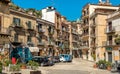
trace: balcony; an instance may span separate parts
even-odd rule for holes
[[[96,27],[96,24],[94,23],[90,25],[92,29],[93,28]]]
[[[80,48],[77,47],[73,47],[72,50],[78,50]]]
[[[69,45],[68,44],[64,44],[64,48],[67,48],[65,49],[69,48]]]
[[[88,39],[89,37],[89,33],[86,33],[82,34],[82,39]]]
[[[69,38],[67,37],[63,38],[67,41],[69,41]]]
[[[22,24],[18,23],[19,24],[13,23],[9,26],[16,28],[23,28],[24,26]]]
[[[115,27],[107,27],[105,31],[105,33],[109,34],[110,33],[115,33]]]
[[[96,38],[96,37],[95,33],[92,33],[91,36],[92,38]]]
[[[97,46],[96,45],[95,43],[91,43],[91,47],[93,48]]]
[[[88,45],[85,45],[81,46],[81,49],[89,49],[89,46]]]
[[[9,29],[4,27],[0,27],[0,34],[6,35],[10,35],[10,30]]]
[[[19,45],[24,41],[21,39],[15,38],[11,40],[13,45],[17,46],[18,45]]]
[[[116,45],[115,42],[111,41],[103,41],[102,44],[104,46],[112,46]]]
[[[40,41],[42,42],[38,42],[37,46],[44,46],[45,45],[44,42]]]
[[[89,28],[89,24],[85,24],[81,27],[85,29],[88,28]]]
[[[82,16],[82,20],[83,19],[89,18],[89,14],[86,14]]]
[[[49,46],[54,46],[55,45],[54,42],[49,41],[47,44]]]
[[[78,33],[76,29],[72,29],[72,33],[74,34],[78,34]]]
[[[28,29],[27,27],[28,31],[34,31],[35,30],[34,27],[28,27]]]
[[[71,41],[77,43],[79,41],[76,39],[74,39]]]
[[[53,35],[54,33],[54,29],[48,29],[48,33],[49,35]]]
[[[38,33],[44,33],[46,31],[41,28],[39,28],[38,31]]]
[[[33,47],[34,45],[32,41],[27,41],[27,45],[30,47]]]

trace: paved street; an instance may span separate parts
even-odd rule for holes
[[[40,71],[41,70],[43,74],[120,74],[118,73],[111,73],[110,71],[98,69],[93,68],[93,62],[91,62],[79,59],[74,59],[73,62],[69,63],[58,63],[53,66],[49,67],[40,67]]]

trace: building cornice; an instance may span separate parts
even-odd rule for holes
[[[37,19],[36,21],[39,23],[46,23],[46,25],[56,26],[54,24],[54,23],[51,22],[43,19]]]
[[[18,13],[15,15],[22,15],[32,18],[32,19],[36,19],[36,16],[35,16],[22,12],[11,9],[8,10],[10,10],[10,14],[14,13]]]

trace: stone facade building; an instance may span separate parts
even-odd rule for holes
[[[83,7],[82,14],[82,23],[83,21],[82,26],[82,46],[83,58],[86,59],[93,61],[93,60],[97,61],[100,60],[104,60],[106,55],[105,52],[106,51],[104,46],[103,44],[104,40],[105,42],[107,38],[105,31],[107,24],[106,20],[108,15],[109,14],[117,10],[118,8],[119,7],[112,6],[110,3],[106,2],[100,2],[97,4],[88,4]]]
[[[106,52],[106,60],[111,62],[115,63],[115,61],[119,62],[120,58],[120,45],[119,47],[120,40],[119,42],[120,36],[120,15],[119,17],[120,13],[119,14],[120,10],[119,9],[117,10],[113,13],[108,15],[107,20],[106,35],[107,33],[107,41],[105,42],[106,46],[105,44],[106,50],[105,54]]]

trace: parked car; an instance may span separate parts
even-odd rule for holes
[[[49,56],[45,58],[48,58],[49,62],[50,67],[51,66],[54,65],[53,57],[51,56]]]
[[[51,66],[52,65],[50,60],[46,57],[36,56],[34,56],[32,60],[39,63],[40,66]]]
[[[60,57],[60,61],[63,62],[72,62],[72,55],[68,54],[60,54],[59,57]]]
[[[54,56],[53,58],[53,62],[56,63],[60,62],[60,57],[58,56]]]

